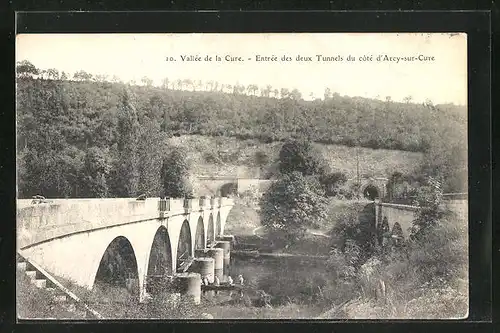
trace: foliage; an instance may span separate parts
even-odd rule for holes
[[[110,172],[111,166],[107,152],[97,147],[92,147],[87,150],[84,161],[84,165],[82,175],[82,196],[91,198],[95,197],[99,198],[99,197],[103,198],[108,196],[108,187],[106,178]]]
[[[114,191],[117,196],[124,197],[138,196],[139,180],[139,137],[140,127],[137,112],[132,102],[128,90],[123,90],[121,98],[121,105],[118,114],[118,134],[117,143],[118,157],[114,166],[114,182],[115,186]]]
[[[161,179],[162,159],[165,153],[162,143],[164,138],[164,133],[161,132],[159,124],[149,120],[145,120],[146,123],[140,128],[139,151],[139,177],[138,192],[141,194],[145,194],[148,196],[160,196],[163,190],[163,187]]]
[[[341,189],[343,185],[347,182],[348,179],[347,179],[346,175],[340,172],[333,172],[335,173],[331,173],[324,175],[320,176],[320,181],[323,186],[325,190],[325,194],[328,196],[336,196],[341,193]]]
[[[395,171],[389,178],[386,184],[387,191],[386,195],[388,200],[392,202],[397,202],[403,200],[410,199],[416,195],[416,190],[420,185],[419,179],[417,179],[413,176],[407,175],[403,175],[401,172]]]
[[[59,72],[55,69],[39,69],[28,61],[22,61],[17,64],[16,100],[17,104],[17,140],[20,163],[23,167],[19,174],[19,195],[26,198],[38,192],[51,197],[77,197],[82,195],[83,160],[87,150],[92,147],[107,148],[112,169],[105,180],[111,196],[131,196],[150,191],[152,195],[159,190],[158,171],[161,165],[163,136],[198,135],[258,140],[269,143],[292,138],[306,137],[317,143],[406,150],[425,152],[424,164],[420,171],[422,175],[444,174],[444,191],[464,191],[467,187],[466,129],[467,125],[465,108],[452,105],[433,105],[431,111],[428,106],[411,103],[400,103],[348,97],[330,92],[325,100],[305,101],[294,91],[283,90],[281,99],[278,87],[268,87],[255,90],[255,85],[242,88],[238,84],[235,91],[217,82],[205,83],[165,79],[162,87],[150,86],[150,80],[144,79],[145,86],[138,86],[113,78],[110,82],[103,75],[95,75],[80,70],[75,73]],[[249,156],[258,164],[267,161],[263,156]],[[229,154],[220,157],[230,163],[237,155]],[[140,165],[143,160],[149,161],[144,166]],[[345,126],[357,122],[359,126]]]
[[[419,208],[415,215],[415,219],[413,220],[410,235],[411,238],[417,239],[429,232],[443,219],[448,212],[443,202],[442,183],[439,179],[429,178],[426,185],[418,188],[415,203]]]
[[[314,147],[310,141],[306,140],[295,140],[284,143],[279,154],[279,166],[280,172],[285,174],[295,172],[299,172],[306,176],[317,175],[323,175],[328,172],[328,166],[319,151]]]
[[[161,172],[163,188],[163,194],[164,196],[176,198],[192,196],[193,191],[190,185],[188,177],[189,177],[189,166],[186,155],[183,150],[177,147],[172,147],[170,151],[163,161]]]
[[[292,244],[303,237],[308,227],[312,227],[322,223],[326,216],[327,202],[324,196],[324,192],[319,182],[316,177],[307,177],[298,172],[291,172],[293,173],[283,175],[280,179],[273,183],[268,190],[261,198],[260,202],[261,224],[269,228],[275,238],[282,241],[288,245]]]
[[[268,155],[263,151],[257,151],[255,154],[255,161],[256,165],[261,166],[261,167],[266,165],[268,164],[270,159]]]
[[[338,269],[350,273],[337,275],[341,279],[347,281],[356,281],[353,290],[358,291],[358,295],[351,295],[351,300],[335,313],[337,317],[350,318],[371,318],[375,319],[390,318],[406,319],[431,318],[439,319],[450,318],[462,318],[467,314],[468,302],[468,279],[467,223],[465,219],[451,215],[442,216],[438,223],[429,226],[429,230],[417,239],[413,238],[406,241],[404,246],[396,247],[371,257],[360,266],[348,265],[348,259],[353,257],[348,250],[344,252],[334,249],[330,256],[329,263],[333,270]]]

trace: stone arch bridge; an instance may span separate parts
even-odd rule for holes
[[[184,199],[169,199],[149,198],[145,200],[138,200],[125,198],[111,199],[70,199],[52,200],[47,203],[33,204],[31,200],[17,200],[17,245],[19,253],[55,276],[64,278],[88,289],[92,289],[97,281],[118,280],[141,299],[146,295],[148,276],[174,275],[183,262],[194,256],[195,250],[205,250],[215,245],[218,237],[223,235],[226,219],[234,204],[230,198],[218,197],[216,198]]]

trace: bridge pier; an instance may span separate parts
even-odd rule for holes
[[[230,252],[231,243],[228,241],[218,241],[216,245],[217,250],[218,249],[222,249],[223,251],[223,270],[222,268],[224,280],[229,276],[230,270]]]
[[[230,243],[230,250],[231,248],[232,250],[235,239],[236,238],[232,235],[220,235],[216,237],[217,242],[218,241],[226,241]]]
[[[182,295],[185,295],[193,298],[195,304],[200,304],[201,300],[201,276],[199,273],[195,273],[189,272],[191,273],[179,273],[174,276],[174,286],[175,290]]]
[[[210,284],[214,282],[215,262],[216,261],[212,258],[204,257],[199,257],[194,259],[189,269],[189,272],[198,273],[201,275],[201,279],[207,278]]]

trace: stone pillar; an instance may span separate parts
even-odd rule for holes
[[[179,273],[174,276],[174,289],[182,295],[191,296],[194,300],[195,304],[200,304],[201,300],[201,276],[199,273],[195,273],[189,272],[191,273]]]
[[[194,259],[189,269],[189,272],[199,273],[201,275],[201,279],[207,278],[210,283],[214,282],[215,265],[215,261],[213,258],[203,257],[199,257]]]
[[[229,275],[230,271],[230,253],[231,243],[228,241],[218,241],[215,247],[223,250],[223,274],[225,277]]]
[[[218,241],[226,241],[230,242],[231,246],[231,250],[233,245],[235,241],[235,237],[232,235],[220,235],[216,237],[217,242]]]
[[[210,248],[205,252],[204,256],[210,258],[214,259],[214,276],[218,276],[220,282],[223,278],[223,269],[224,261],[223,263],[224,255],[224,250],[220,248]]]

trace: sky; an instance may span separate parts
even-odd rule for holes
[[[27,60],[42,69],[53,68],[70,73],[82,70],[94,74],[116,75],[124,81],[139,80],[146,75],[159,85],[166,76],[170,81],[180,79],[215,81],[224,84],[255,84],[260,87],[270,85],[274,88],[298,89],[306,100],[311,95],[322,98],[326,87],[342,95],[384,99],[387,95],[398,102],[410,95],[416,103],[430,99],[434,104],[444,103],[467,104],[467,34],[373,33],[320,33],[224,34],[199,34],[18,34],[16,40],[16,61]],[[377,56],[391,57],[424,57],[428,60],[400,61],[377,61]],[[211,61],[182,61],[181,55],[189,56],[212,57]],[[278,61],[256,61],[256,56],[276,56]],[[325,55],[337,61],[318,61],[317,55]],[[226,56],[241,57],[243,61],[225,60]],[[311,61],[298,61],[296,56],[309,57]],[[290,57],[292,61],[281,61],[283,55]],[[222,57],[221,61],[214,60],[216,55]],[[176,61],[167,61],[166,57],[172,57]],[[354,61],[346,60],[349,55],[353,57]],[[368,61],[361,61],[363,56],[368,57]]]

